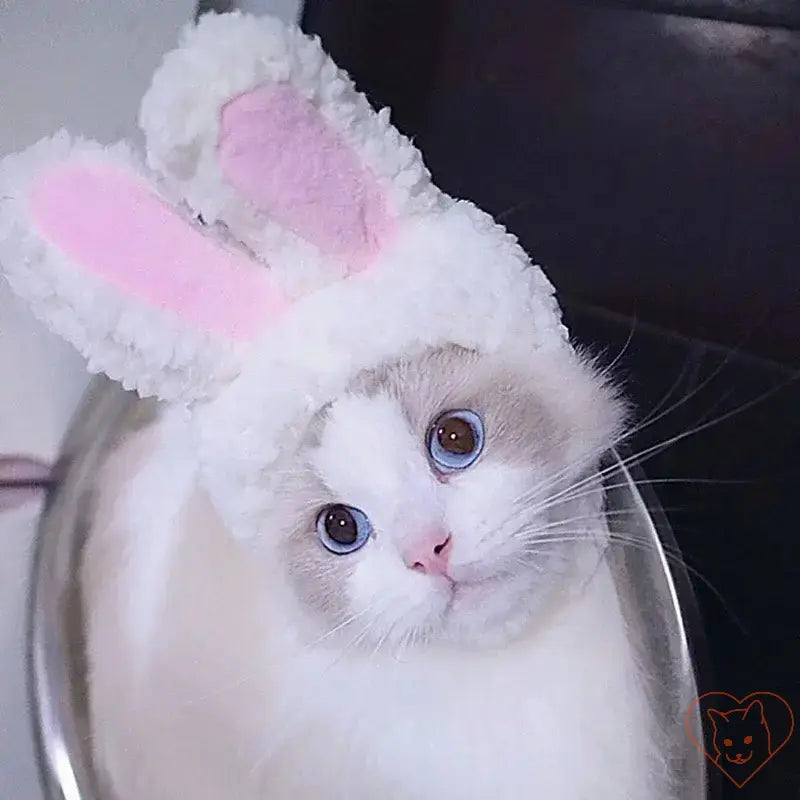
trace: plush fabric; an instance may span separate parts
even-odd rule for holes
[[[235,14],[208,15],[185,31],[179,47],[164,58],[142,103],[140,120],[146,139],[146,167],[124,142],[107,147],[62,132],[0,162],[0,263],[11,284],[41,318],[85,355],[91,371],[102,371],[125,386],[184,407],[212,497],[236,531],[252,531],[271,492],[270,465],[301,436],[307,422],[361,370],[447,343],[524,359],[535,348],[554,348],[573,358],[552,285],[509,233],[472,204],[449,197],[434,185],[417,149],[390,124],[388,110],[376,112],[314,40],[274,19]]]
[[[81,269],[96,274],[122,293],[155,307],[171,311],[188,324],[236,340],[250,340],[288,305],[278,290],[270,291],[268,272],[252,270],[243,254],[226,249],[191,226],[175,210],[126,173],[99,163],[88,166],[65,165],[47,172],[31,189],[30,216],[43,237]]]
[[[289,85],[261,86],[230,101],[222,110],[222,122],[218,148],[223,177],[248,200],[267,213],[275,222],[333,256],[344,259],[352,271],[366,267],[392,229],[385,196],[369,168],[362,164],[357,155],[325,122],[313,105]]]
[[[38,227],[30,212],[35,189],[45,178],[69,165],[105,164],[153,186],[152,180],[125,142],[108,147],[60,132],[23,152],[5,157],[0,164],[0,266],[11,287],[27,302],[35,315],[84,354],[90,372],[103,372],[129,389],[186,403],[209,395],[231,379],[238,369],[237,349],[244,345],[184,323],[177,314],[121,291],[106,279],[76,262]],[[120,252],[127,247],[124,238],[116,243]]]

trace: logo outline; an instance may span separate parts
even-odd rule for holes
[[[762,691],[752,692],[741,698],[727,692],[715,691],[710,691],[702,694],[690,705],[685,716],[685,727],[688,735],[694,746],[738,788],[742,788],[748,783],[788,744],[795,730],[795,718],[792,708],[784,698],[776,693]],[[762,761],[744,781],[738,781],[726,770],[718,762],[722,760],[720,755],[715,756],[706,749],[704,734],[702,744],[698,742],[692,730],[691,717],[695,708],[700,709],[700,705],[704,699],[712,696],[729,698],[736,706],[725,713],[735,710],[744,710],[745,706],[761,697],[771,697],[780,702],[785,708],[789,716],[789,730],[781,742],[770,751],[768,757]],[[701,736],[704,732],[703,716],[699,713],[701,730]],[[719,713],[719,709],[708,709],[716,711]]]

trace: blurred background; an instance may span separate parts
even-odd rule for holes
[[[437,183],[451,194],[472,199],[509,226],[558,286],[574,337],[602,355],[628,387],[644,423],[629,452],[652,449],[644,464],[689,566],[701,610],[695,625],[701,689],[743,696],[756,691],[778,692],[800,714],[800,531],[796,499],[800,486],[800,146],[800,2],[796,0],[321,0],[229,3],[144,0],[0,0],[0,68],[7,79],[0,86],[0,152],[17,149],[62,124],[104,140],[137,135],[134,124],[138,101],[161,54],[173,45],[178,28],[197,13],[242,8],[300,19],[305,30],[321,35],[326,47],[377,106],[391,106],[395,123],[420,146]],[[0,288],[0,451],[20,450],[51,458],[86,379],[77,358],[48,335]],[[36,799],[24,715],[21,640],[27,550],[36,509],[22,509],[0,520],[0,586],[6,586],[0,619],[10,678],[0,689],[0,798]],[[783,800],[800,796],[800,734],[743,789],[717,779],[716,796]]]

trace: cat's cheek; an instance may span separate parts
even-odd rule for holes
[[[520,498],[530,495],[537,485],[538,480],[532,468],[515,466],[496,460],[487,459],[453,480],[446,493],[446,525],[453,533],[453,566],[459,569],[468,565],[474,574],[464,574],[463,579],[476,579],[493,575],[499,562],[520,549],[513,535],[524,521],[524,507],[519,504]]]

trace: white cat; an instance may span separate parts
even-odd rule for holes
[[[361,376],[315,418],[298,450],[280,461],[281,483],[259,539],[247,551],[233,542],[198,481],[183,421],[170,415],[131,435],[112,458],[103,477],[83,577],[88,626],[92,719],[97,763],[119,800],[179,798],[407,800],[550,797],[599,800],[671,797],[661,742],[626,634],[608,568],[599,555],[606,532],[596,480],[597,457],[618,433],[619,406],[590,368],[575,364],[571,373],[542,357],[518,365],[448,347]]]
[[[117,800],[461,800],[551,798],[562,800],[663,800],[672,796],[666,752],[645,688],[652,678],[638,666],[603,552],[607,537],[598,463],[620,434],[623,413],[614,391],[570,344],[550,283],[510,234],[470,203],[454,200],[434,186],[418,152],[353,86],[314,40],[273,20],[233,14],[205,17],[164,60],[141,107],[148,166],[125,144],[106,147],[61,133],[0,162],[0,262],[13,287],[42,319],[85,354],[90,368],[162,402],[153,422],[130,432],[97,477],[94,518],[83,571],[94,757],[108,796]]]

